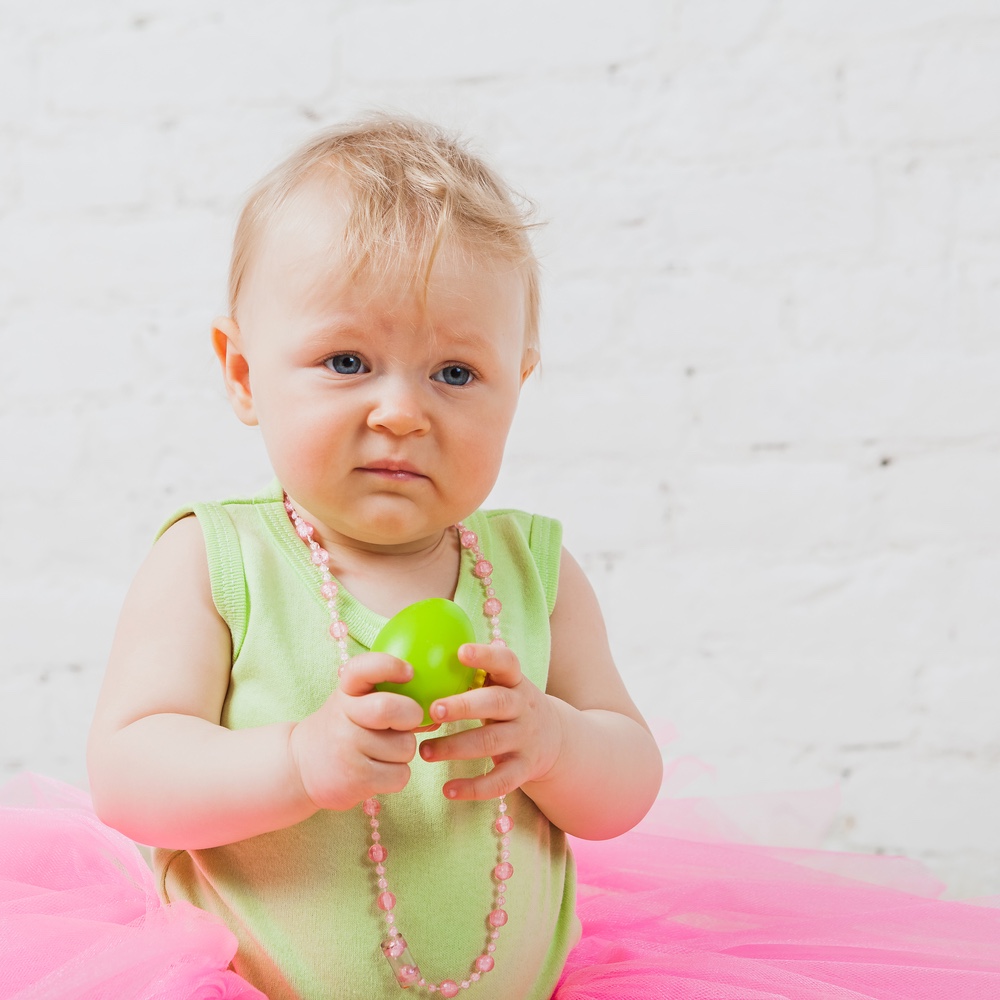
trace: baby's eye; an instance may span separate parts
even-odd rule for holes
[[[442,369],[433,376],[433,379],[450,385],[459,386],[464,386],[473,380],[474,376],[470,369],[459,365],[450,365]]]
[[[369,370],[365,365],[361,358],[353,354],[348,353],[334,355],[323,362],[328,369],[339,374],[347,375],[360,374]]]

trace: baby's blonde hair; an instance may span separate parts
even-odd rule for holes
[[[413,268],[426,287],[437,254],[449,238],[481,260],[507,263],[523,272],[526,288],[525,347],[538,348],[539,267],[528,236],[531,204],[516,194],[490,167],[455,138],[435,126],[418,120],[383,115],[339,126],[320,133],[273,170],[252,191],[242,211],[235,234],[229,281],[229,314],[236,318],[241,291],[268,229],[289,199],[306,181],[326,175],[346,181],[352,202],[342,245],[353,276],[362,273],[383,279],[401,264]]]

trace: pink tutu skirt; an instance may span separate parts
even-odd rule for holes
[[[666,832],[653,821],[610,843],[573,842],[579,868],[579,905],[584,937],[570,956],[553,1000],[967,1000],[1000,1000],[1000,908],[940,900],[941,887],[921,867],[901,859],[753,846],[710,837]],[[236,950],[236,939],[219,921],[183,903],[161,904],[147,866],[133,843],[97,821],[83,792],[49,780],[25,775],[8,785],[0,797],[0,1000],[263,1000],[264,995],[227,968]]]
[[[227,968],[237,949],[236,937],[218,920],[186,903],[161,904],[150,870],[133,842],[98,821],[85,794],[75,788],[33,775],[21,775],[0,792],[0,999],[5,1000],[226,1000],[266,1000],[263,994]]]
[[[918,865],[902,859],[696,841],[634,831],[612,842],[573,842],[580,871],[579,911],[584,938],[570,956],[554,1000],[875,1000],[1000,1000],[1000,908],[940,900],[941,886]]]

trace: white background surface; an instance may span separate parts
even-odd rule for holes
[[[230,236],[243,192],[315,128],[374,107],[412,112],[461,130],[540,205],[544,272],[543,373],[527,390],[494,500],[558,516],[601,596],[623,674],[648,717],[679,729],[668,755],[695,754],[717,771],[689,793],[841,788],[841,809],[826,842],[832,847],[906,853],[929,863],[957,895],[1000,893],[1000,393],[1000,4],[995,0],[622,0],[612,3],[443,0],[237,3],[214,0],[0,3],[0,775],[30,768],[83,784],[84,737],[123,592],[161,519],[181,502],[254,490],[268,475],[256,438],[228,413],[207,341],[210,318],[222,309]]]

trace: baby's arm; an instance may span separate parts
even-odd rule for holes
[[[463,647],[461,658],[466,664],[488,670],[494,685],[437,702],[430,710],[436,722],[470,717],[490,720],[486,726],[468,732],[422,743],[421,754],[427,761],[492,755],[496,766],[484,777],[447,782],[444,794],[458,798],[490,798],[520,786],[557,827],[586,839],[605,839],[629,830],[644,816],[658,793],[662,776],[662,756],[643,719],[628,694],[614,664],[596,595],[576,561],[563,551],[557,600],[551,619],[552,648],[547,688],[544,694],[521,674],[517,658],[509,649],[477,645]]]
[[[366,654],[351,660],[341,684],[317,712],[301,721],[230,731],[220,724],[231,667],[231,637],[212,600],[203,536],[195,518],[183,519],[168,530],[156,544],[135,579],[124,604],[90,736],[87,759],[95,807],[101,819],[142,844],[191,849],[221,845],[294,824],[322,808],[347,808],[375,792],[397,790],[405,785],[416,743],[411,731],[421,720],[419,705],[398,695],[370,693],[376,681],[408,681],[411,667],[385,654]]]

